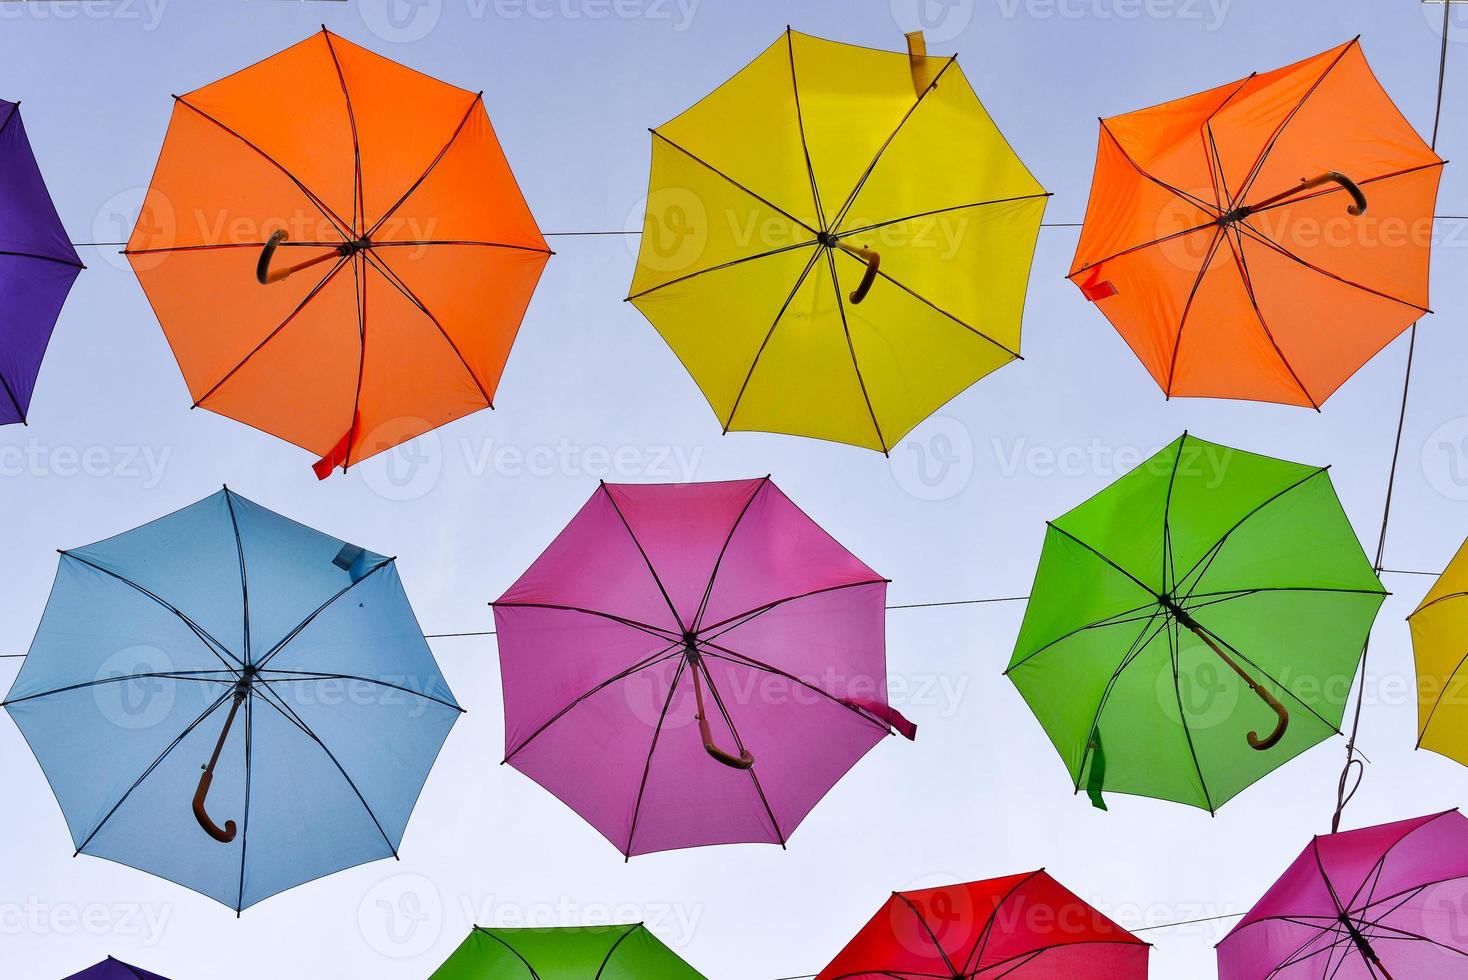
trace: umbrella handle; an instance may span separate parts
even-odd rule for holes
[[[1355,202],[1347,207],[1348,213],[1357,216],[1364,214],[1367,209],[1368,202],[1359,185],[1349,177],[1337,171],[1329,171],[1316,177],[1300,181],[1300,185],[1242,209],[1246,214],[1258,211],[1294,195],[1330,183],[1335,183],[1345,190]]]
[[[842,243],[840,247],[849,254],[866,262],[867,267],[862,279],[856,288],[849,295],[849,300],[853,305],[861,303],[865,299],[877,276],[880,264],[880,255],[875,250],[861,246],[852,246]]]
[[[1197,636],[1245,682],[1255,694],[1275,713],[1277,720],[1275,728],[1268,736],[1261,738],[1256,730],[1247,733],[1247,741],[1250,747],[1258,751],[1265,751],[1277,745],[1286,733],[1290,720],[1289,711],[1282,702],[1248,673],[1188,614],[1174,606],[1172,612],[1182,626],[1186,626]]]
[[[713,759],[730,768],[738,770],[750,770],[755,760],[751,753],[743,748],[738,756],[723,750],[715,744],[705,710],[701,683],[699,679],[700,664],[696,662],[692,665],[692,670],[700,731],[705,750]]]
[[[342,249],[335,249],[315,258],[304,261],[295,265],[272,271],[270,266],[275,253],[280,244],[287,240],[287,233],[283,230],[276,230],[270,237],[263,247],[257,263],[256,278],[261,285],[267,285],[282,281],[297,272],[345,254]]]
[[[241,690],[234,695],[234,700],[209,761],[203,768],[192,802],[192,807],[195,818],[203,830],[216,841],[227,844],[236,839],[237,827],[235,820],[227,820],[223,828],[214,823],[206,811],[206,799],[212,783],[213,772],[218,760],[239,707],[245,696],[245,691]]]

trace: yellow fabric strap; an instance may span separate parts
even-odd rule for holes
[[[912,79],[915,94],[920,97],[929,88],[936,77],[938,69],[933,60],[928,58],[925,39],[922,31],[914,31],[906,34]]]

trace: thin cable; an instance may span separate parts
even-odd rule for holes
[[[1131,929],[1129,931],[1133,933],[1139,933],[1214,922],[1239,918],[1247,914],[1243,912],[1231,913],[1196,919],[1155,925]]]
[[[1369,633],[1361,656],[1360,679],[1345,762],[1338,784],[1336,809],[1332,817],[1331,832],[1338,833],[1344,811],[1363,781],[1365,765],[1358,757],[1356,746],[1360,728],[1367,678],[1370,638]],[[1373,566],[1378,575],[1382,574],[1394,489],[1403,437],[1414,355],[1417,325],[1415,321],[1410,330],[1400,409],[1388,478],[1377,550]],[[1442,34],[1433,128],[1430,146],[1436,152],[1445,86],[1445,79],[1451,24],[1451,3],[1444,2]],[[1355,783],[1350,782],[1353,769],[1356,774]]]
[[[1013,602],[1027,600],[1030,596],[1013,596],[1009,597],[1001,597],[902,604],[885,606],[886,610],[892,610],[954,606]]]

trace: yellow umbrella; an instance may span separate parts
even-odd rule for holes
[[[1029,271],[1047,194],[1007,144],[953,58],[928,57],[920,34],[910,35],[908,55],[839,43],[788,31],[727,83],[653,133],[651,181],[640,253],[629,299],[645,314],[692,375],[727,430],[757,430],[803,435],[887,451],[927,416],[984,375],[1019,357],[1020,328]]]
[[[1418,747],[1437,752],[1468,766],[1468,673],[1464,669],[1468,664],[1468,540],[1463,545],[1417,608],[1409,617],[1418,679],[1419,721]]]

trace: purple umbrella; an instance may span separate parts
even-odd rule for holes
[[[64,980],[167,980],[161,976],[124,963],[110,956],[105,960],[80,972],[72,975]]]
[[[17,104],[0,100],[0,211],[0,424],[25,422],[40,365],[62,305],[82,265],[61,224],[29,144]]]
[[[605,484],[495,606],[505,700],[507,760],[583,816],[626,855],[719,843],[760,842],[782,844],[817,802],[873,745],[895,729],[910,738],[916,730],[887,704],[884,628],[885,581],[821,529],[767,479],[715,483],[635,486]]]
[[[1468,976],[1468,821],[1458,810],[1316,838],[1286,872],[1218,946],[1220,980],[1440,980]]]

